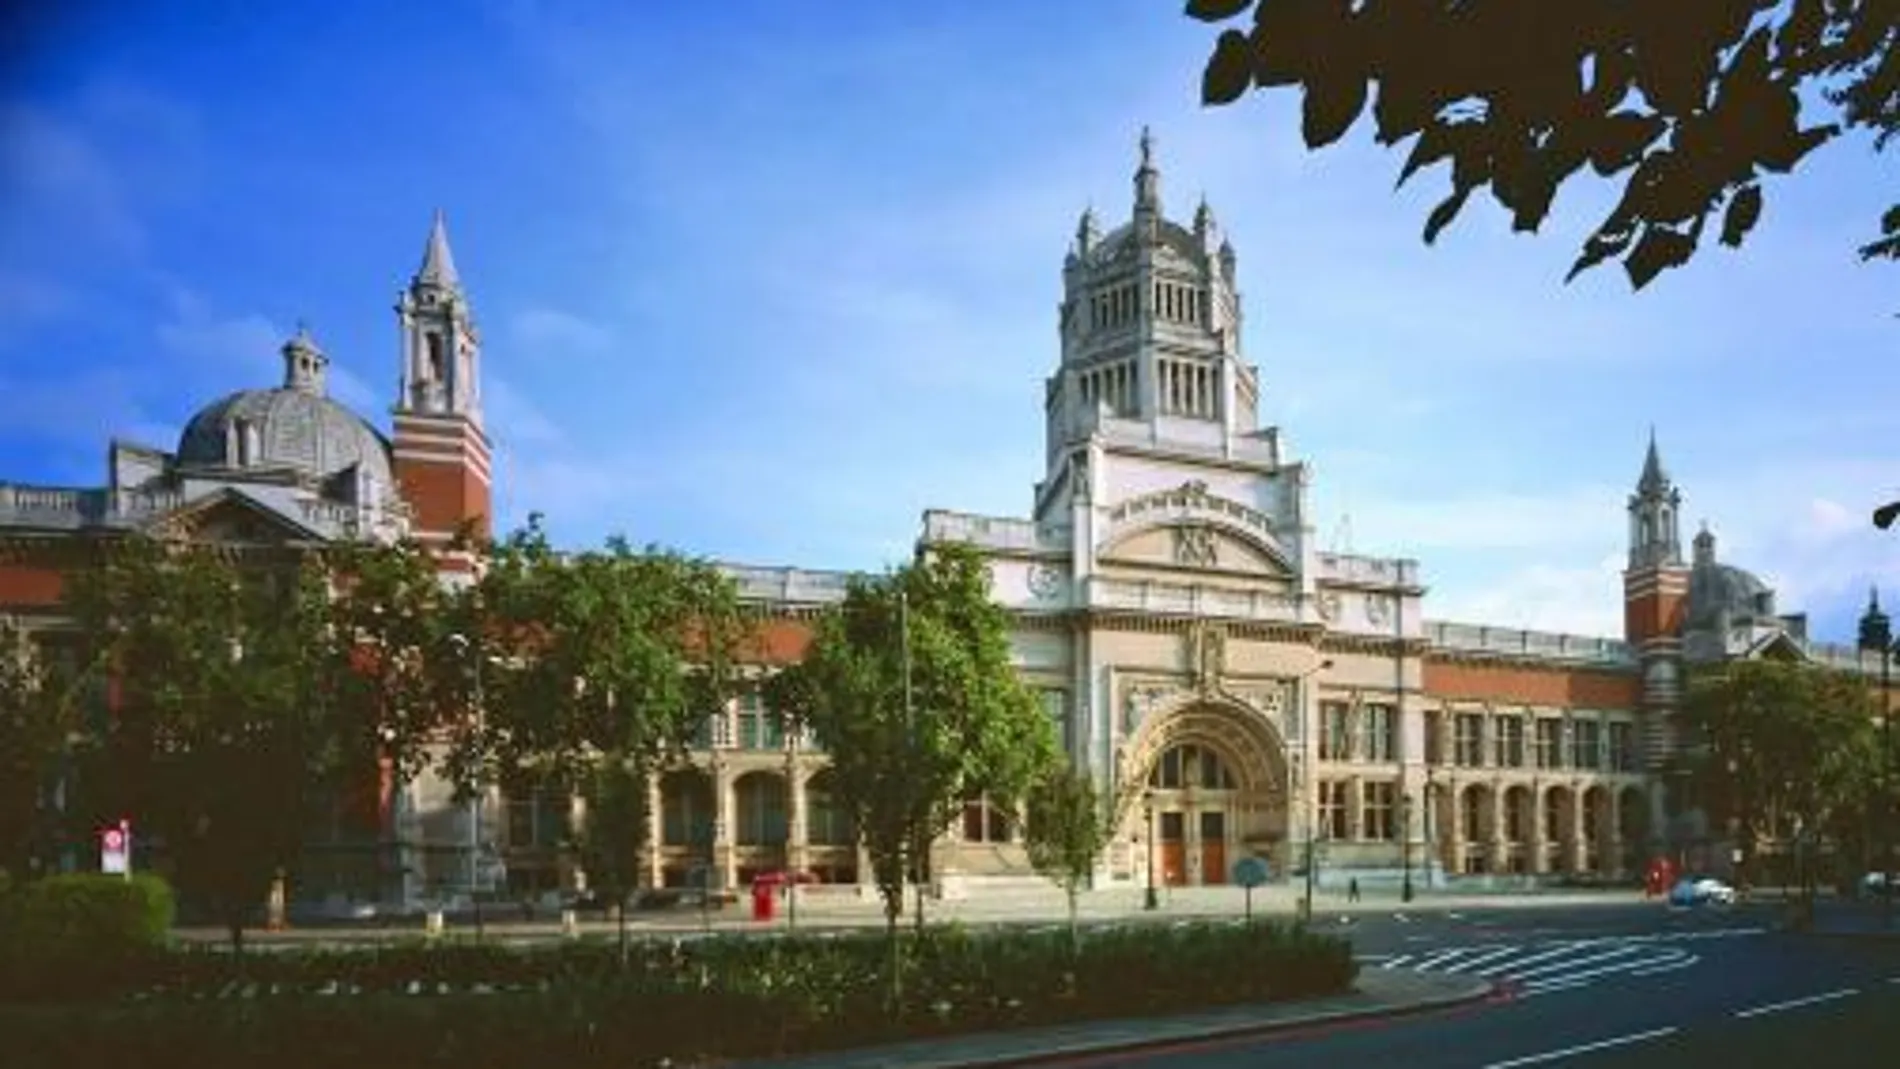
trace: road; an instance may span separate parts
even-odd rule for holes
[[[1355,944],[1363,967],[1470,973],[1501,981],[1509,998],[1446,1014],[1313,1029],[1255,1039],[1205,1042],[1134,1057],[1099,1056],[1065,1061],[1062,1065],[1155,1069],[1405,1065],[1409,1069],[1519,1069],[1532,1066],[1712,1066],[1797,1065],[1801,1068],[1900,1065],[1900,943],[1796,937],[1775,932],[1769,917],[1750,911],[1676,913],[1652,904],[1644,910],[1358,919]]]

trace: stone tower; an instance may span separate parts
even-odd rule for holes
[[[479,538],[489,536],[491,519],[491,444],[483,426],[480,391],[480,337],[451,255],[443,215],[435,214],[420,267],[396,305],[401,332],[401,370],[398,400],[393,412],[393,473],[412,512],[412,532],[424,544],[440,548],[468,524]]]
[[[1638,658],[1643,680],[1642,711],[1644,765],[1652,777],[1648,825],[1653,847],[1662,844],[1671,810],[1666,797],[1668,786],[1659,776],[1675,749],[1675,716],[1682,694],[1682,627],[1691,571],[1682,558],[1679,530],[1681,495],[1663,467],[1653,430],[1635,492],[1629,497],[1629,556],[1624,576],[1625,638]]]
[[[1092,209],[1084,212],[1064,264],[1064,297],[1058,312],[1062,362],[1045,387],[1047,470],[1052,481],[1106,419],[1143,424],[1156,442],[1172,438],[1221,449],[1257,428],[1258,388],[1256,370],[1240,361],[1240,298],[1235,285],[1235,255],[1204,200],[1197,208],[1190,228],[1165,217],[1152,138],[1144,128],[1133,184],[1133,208],[1129,223],[1104,236]]]

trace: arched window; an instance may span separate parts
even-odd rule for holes
[[[1170,747],[1163,755],[1150,777],[1150,786],[1161,789],[1178,789],[1189,788],[1221,790],[1230,790],[1236,787],[1234,778],[1225,763],[1212,751],[1194,743],[1183,743]]]

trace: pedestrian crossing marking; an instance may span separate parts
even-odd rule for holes
[[[1394,955],[1370,955],[1359,960],[1372,967],[1442,973],[1460,973],[1487,978],[1507,986],[1520,998],[1577,990],[1612,979],[1663,975],[1693,967],[1701,958],[1684,942],[1764,934],[1763,928],[1734,928],[1715,930],[1572,939],[1500,946],[1484,943]]]

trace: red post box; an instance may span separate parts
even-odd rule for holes
[[[768,922],[775,918],[775,897],[776,885],[774,880],[754,879],[752,886],[752,917],[755,921]]]

